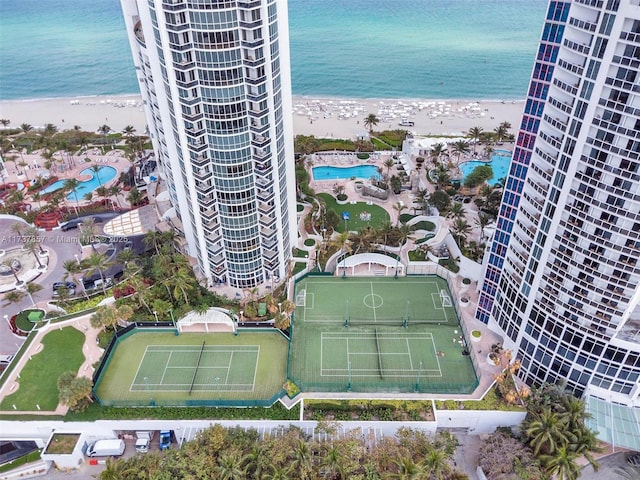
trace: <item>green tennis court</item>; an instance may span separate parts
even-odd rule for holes
[[[230,345],[226,346],[216,345],[204,346],[158,345],[148,345],[130,389],[132,391],[139,391],[143,390],[187,392],[200,391],[253,391],[255,384],[255,378],[260,349],[260,345]]]
[[[137,329],[120,338],[106,360],[106,366],[94,386],[95,393],[103,405],[212,405],[234,401],[242,406],[242,401],[268,400],[281,391],[286,375],[287,340],[280,333],[272,331],[264,332],[244,331],[236,336],[231,333],[184,333],[176,337],[172,331],[148,331]]]
[[[307,323],[347,322],[349,324],[382,325],[397,325],[421,323],[428,324],[439,324],[448,323],[455,325],[458,321],[447,284],[445,280],[435,276],[417,278],[413,277],[390,278],[386,277],[356,278],[316,277],[308,276],[296,285],[296,320]]]
[[[455,308],[447,299],[451,299],[446,281],[438,277],[370,278],[308,276],[296,285],[296,303],[289,363],[289,376],[302,390],[311,391],[419,392],[440,393],[470,393],[477,385],[477,378],[462,335]]]

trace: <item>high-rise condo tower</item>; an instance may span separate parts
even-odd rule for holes
[[[161,181],[166,182],[170,199],[186,239],[188,253],[197,260],[197,268],[210,284],[223,283],[239,288],[254,287],[269,280],[284,278],[293,243],[297,237],[296,219],[287,0],[121,0],[124,16],[146,113],[149,131],[159,164]]]
[[[640,406],[640,0],[577,0],[550,1],[536,58],[494,237],[485,259],[484,273],[476,317],[504,336],[506,345],[523,361],[519,376],[529,384],[566,382],[568,388],[578,396],[599,399],[610,405]]]

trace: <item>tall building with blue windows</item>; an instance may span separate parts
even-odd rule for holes
[[[565,382],[576,395],[634,408],[637,423],[640,399],[640,0],[574,0],[550,2],[534,67],[494,237],[487,256],[476,317],[504,336],[506,346],[514,350],[523,363],[519,376],[529,384]]]
[[[222,283],[239,288],[254,287],[268,280],[285,277],[292,246],[297,237],[295,205],[295,187],[287,4],[286,0],[121,0],[124,16],[147,117],[149,131],[159,163],[161,181],[166,181],[171,201],[186,239],[188,253],[196,259],[199,272],[211,284]]]

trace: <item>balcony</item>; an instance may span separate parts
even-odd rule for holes
[[[558,62],[558,66],[559,66],[567,71],[575,74],[579,76],[581,76],[584,70],[583,66],[576,65],[564,60],[565,59],[559,59]]]
[[[577,95],[578,90],[578,86],[577,82],[575,85],[570,85],[556,78],[553,79],[553,84],[559,88],[567,93],[571,94],[573,96]]]
[[[563,43],[569,49],[581,54],[588,54],[590,47],[590,45],[582,43],[578,43],[570,40],[568,39],[564,39]]]
[[[555,97],[549,96],[549,103],[563,112],[569,114],[571,113],[573,107],[573,103],[567,103],[557,99]]]
[[[191,160],[192,164],[196,166],[201,167],[203,166],[209,162],[209,160],[206,155],[202,154],[198,154],[200,155],[195,155]]]
[[[587,32],[591,33],[596,32],[597,24],[584,20],[578,19],[574,17],[570,17],[569,20],[570,25]]]
[[[265,202],[269,201],[274,195],[274,191],[271,189],[259,189],[257,193],[257,198],[262,201]]]
[[[252,143],[253,145],[258,147],[262,147],[268,144],[269,140],[269,138],[265,136],[254,134],[252,137]],[[258,150],[262,150],[260,149],[255,149]]]
[[[135,24],[134,29],[134,35],[139,44],[146,49],[146,45],[144,35],[142,28],[141,21],[139,21]]]

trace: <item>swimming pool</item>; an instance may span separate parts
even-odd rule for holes
[[[375,165],[357,165],[359,166],[345,167],[321,166],[312,168],[313,179],[317,181],[322,180],[328,180],[356,178],[369,179],[373,177],[378,178],[379,176],[377,168]]]
[[[504,150],[498,150],[494,151],[490,162],[474,161],[468,161],[458,165],[465,179],[476,167],[487,165],[492,167],[493,171],[493,177],[486,182],[492,186],[496,185],[499,181],[501,179],[505,180],[508,174],[511,161],[511,152]]]
[[[90,168],[85,169],[80,172],[80,175],[92,175],[91,179],[86,181],[80,182],[75,192],[71,192],[67,195],[67,200],[75,201],[77,196],[77,200],[82,200],[85,194],[92,192],[100,186],[115,178],[117,171],[116,169],[110,166],[100,166],[97,174]],[[64,187],[65,180],[58,180],[41,191],[40,193],[43,194],[51,193]]]

